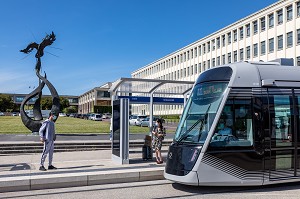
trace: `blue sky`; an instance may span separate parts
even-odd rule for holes
[[[49,1],[41,0],[5,0],[1,2],[0,23],[1,27],[0,36],[0,93],[30,93],[33,87],[38,85],[38,80],[35,74],[35,51],[28,56],[18,51],[23,49],[31,42],[40,43],[47,33],[55,32],[57,40],[50,46],[45,49],[45,54],[42,58],[42,71],[46,72],[49,80],[56,88],[60,95],[79,95],[95,87],[110,81],[114,81],[122,77],[129,77],[133,71],[206,36],[277,1],[274,0],[217,0],[213,1],[191,0],[74,0],[53,0]],[[45,90],[43,94],[49,94],[49,90]]]

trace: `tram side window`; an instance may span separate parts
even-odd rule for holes
[[[292,133],[293,129],[292,120],[291,116],[292,116],[291,106],[293,102],[291,97],[290,99],[290,95],[271,95],[269,99],[271,105],[270,106],[270,113],[272,120],[271,142],[273,146],[273,147],[284,146],[291,146],[292,144],[291,142],[293,138],[292,137]]]
[[[220,118],[214,134],[209,145],[214,148],[217,147],[248,147],[253,145],[253,133],[252,116],[251,103],[251,99],[231,99],[227,101]]]

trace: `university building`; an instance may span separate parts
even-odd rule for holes
[[[169,80],[195,81],[201,72],[213,67],[230,63],[249,60],[250,61],[268,61],[283,58],[293,58],[294,64],[300,66],[300,0],[281,0],[242,19],[198,40],[143,67],[131,73],[132,78],[158,79]],[[167,114],[181,114],[182,110],[182,106],[178,105],[157,105],[154,109],[154,114],[158,115]],[[138,114],[147,108],[143,105],[136,105],[131,108],[133,113]],[[167,89],[176,89],[176,87],[171,87]]]
[[[108,91],[111,86],[112,82],[108,82],[103,85],[92,89],[79,96],[78,101],[78,113],[82,114],[93,113],[100,113],[111,112],[111,99],[110,94]],[[103,111],[103,110],[107,110],[108,111]]]

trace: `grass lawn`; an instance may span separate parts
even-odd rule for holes
[[[74,134],[72,133],[85,134],[92,134],[109,133],[110,121],[111,120],[103,121],[94,121],[81,119],[77,118],[63,117],[59,117],[57,121],[56,122],[56,133],[69,133]],[[20,117],[16,116],[15,117],[11,116],[1,116],[0,119],[0,134],[22,134],[31,133],[24,125],[22,122]],[[130,133],[148,133],[150,128],[134,126],[130,126]]]

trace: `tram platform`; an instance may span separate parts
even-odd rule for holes
[[[54,152],[53,165],[59,169],[55,170],[39,171],[39,163],[41,154],[37,153],[25,154],[27,153],[13,154],[0,154],[1,158],[0,167],[0,192],[42,189],[95,185],[113,183],[121,183],[164,179],[163,175],[165,163],[161,164],[156,164],[155,159],[146,161],[142,160],[142,154],[138,151],[129,154],[129,164],[120,165],[114,162],[111,157],[111,150],[97,150],[95,151],[56,152]],[[162,154],[165,160],[168,147],[164,145]],[[45,167],[48,168],[48,157],[45,163]]]

